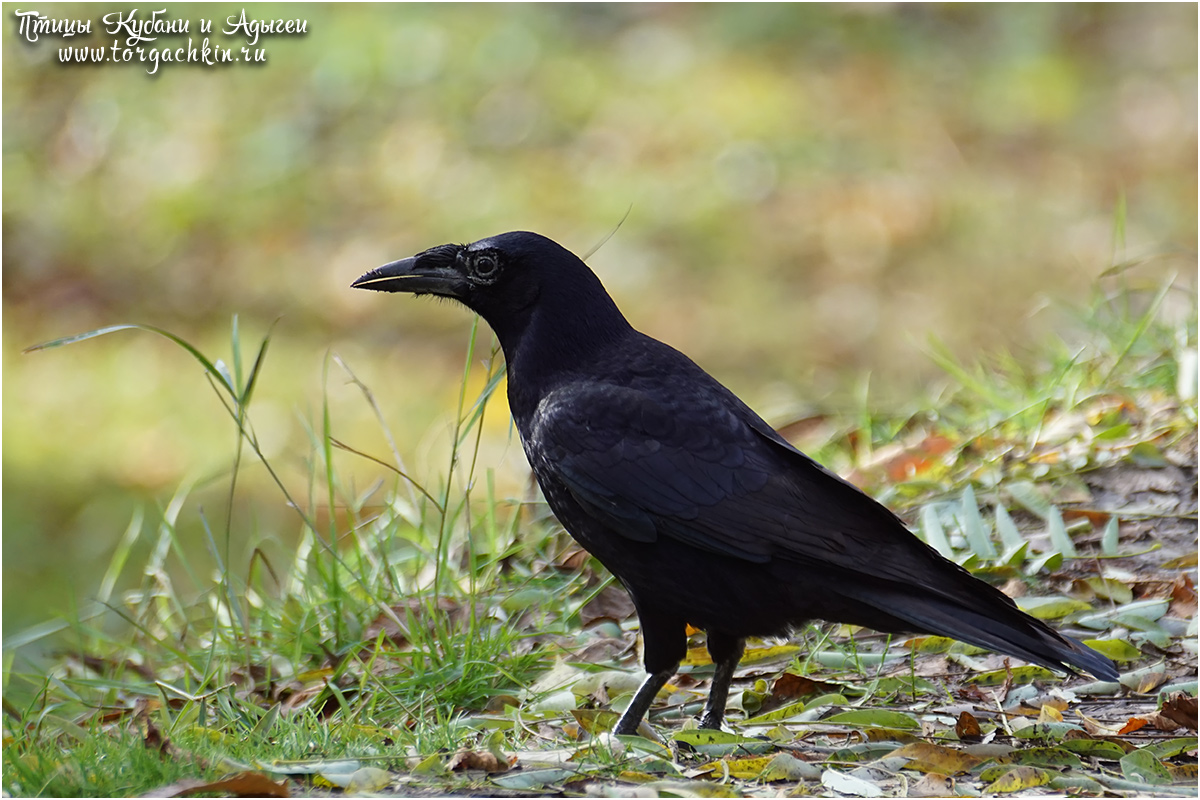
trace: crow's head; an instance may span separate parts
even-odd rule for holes
[[[549,238],[530,232],[508,232],[465,245],[445,244],[370,271],[352,283],[353,288],[437,296],[455,299],[481,315],[497,333],[506,352],[515,347],[535,318],[541,320],[546,336],[599,335],[605,329],[616,329],[628,326],[596,276],[579,258]]]

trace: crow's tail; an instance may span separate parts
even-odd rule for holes
[[[973,580],[969,591],[960,599],[929,591],[917,594],[912,586],[894,589],[882,583],[868,588],[858,585],[852,602],[874,619],[864,619],[863,623],[882,630],[917,631],[944,636],[1006,654],[1059,671],[1074,673],[1073,668],[1084,670],[1103,680],[1115,680],[1120,676],[1114,662],[1095,650],[1070,637],[1058,633],[1043,622],[1024,613],[1007,596],[990,586]]]

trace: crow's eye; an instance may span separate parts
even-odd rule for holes
[[[478,256],[472,261],[472,272],[475,277],[485,280],[492,279],[496,277],[499,271],[499,264],[497,259],[494,255],[485,253]]]

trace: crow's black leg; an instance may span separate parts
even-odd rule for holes
[[[674,666],[670,669],[649,674],[639,687],[633,699],[622,714],[613,729],[614,733],[624,735],[634,735],[658,692],[667,682],[674,673]]]
[[[675,672],[687,651],[686,625],[682,620],[674,619],[644,608],[631,593],[638,612],[643,644],[643,662],[648,676],[639,687],[632,700],[613,729],[613,733],[627,735],[634,734],[657,694]]]
[[[717,633],[710,631],[707,636],[707,647],[716,667],[715,673],[711,683],[709,695],[704,707],[699,723],[699,728],[719,730],[723,721],[726,704],[733,674],[744,651],[744,639]]]

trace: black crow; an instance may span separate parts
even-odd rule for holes
[[[507,361],[509,404],[529,462],[548,503],[567,531],[623,583],[638,610],[648,675],[613,729],[631,735],[686,653],[686,624],[705,630],[716,673],[699,723],[702,728],[720,728],[731,679],[748,636],[778,636],[814,618],[842,622],[889,632],[925,632],[956,639],[1069,673],[1071,665],[1111,681],[1119,675],[1111,660],[1020,611],[1009,597],[945,558],[911,534],[891,511],[796,449],[730,391],[678,351],[633,329],[593,273],[578,257],[548,238],[527,232],[509,232],[466,245],[446,244],[372,270],[351,284],[356,288],[451,297],[481,315],[496,333]]]

